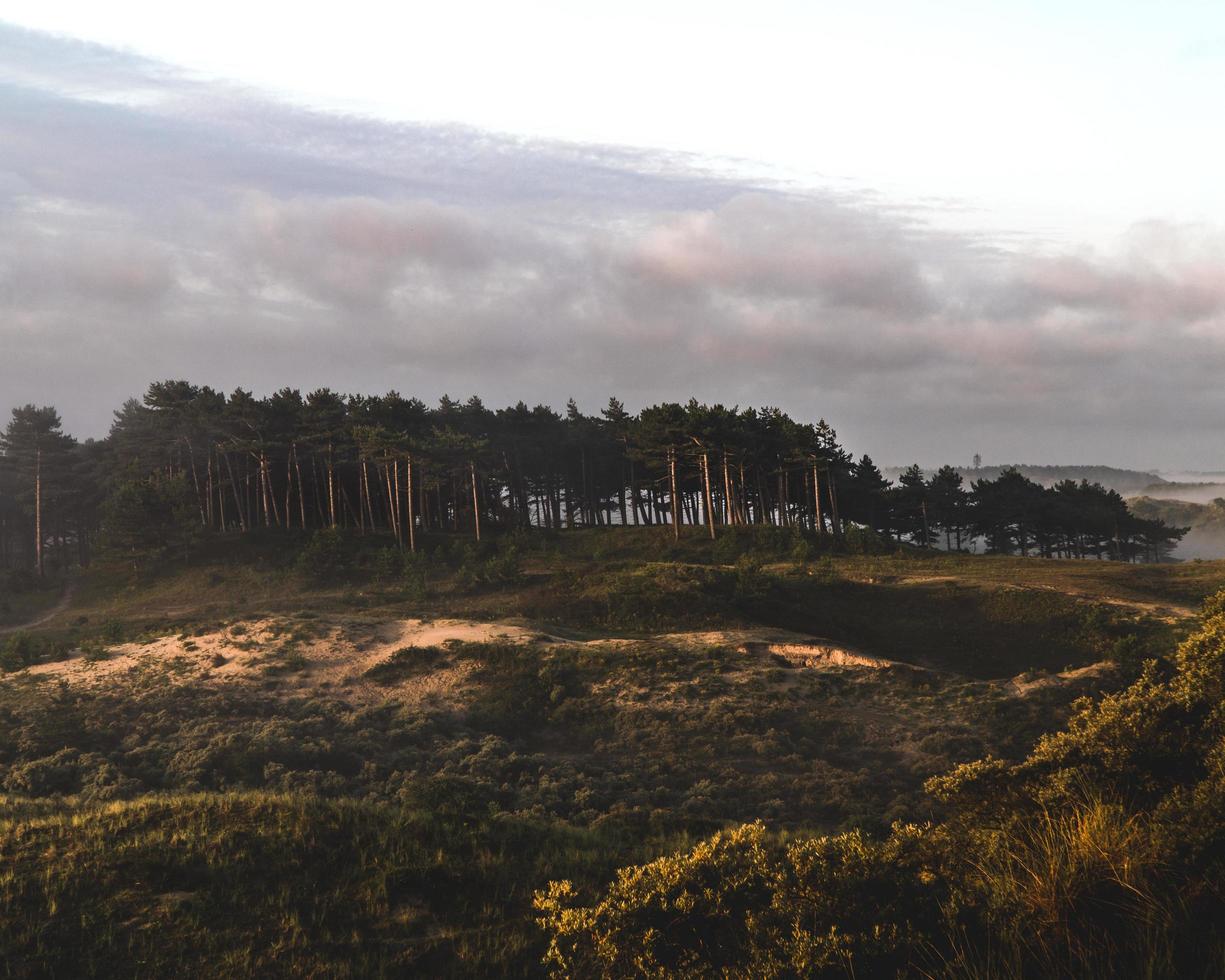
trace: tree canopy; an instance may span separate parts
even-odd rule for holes
[[[585,415],[572,399],[563,414],[543,405],[490,409],[476,396],[462,402],[444,396],[435,408],[394,391],[378,397],[284,388],[262,398],[240,388],[228,395],[180,379],[152,383],[142,398],[119,408],[106,439],[79,443],[63,433],[54,408],[16,407],[0,444],[0,560],[7,566],[31,565],[45,546],[61,564],[87,561],[92,545],[125,539],[128,548],[174,550],[183,530],[164,527],[167,516],[190,520],[201,533],[240,533],[259,529],[344,529],[391,534],[402,547],[415,548],[417,533],[626,525],[699,526],[713,537],[721,527],[769,524],[795,528],[835,543],[853,526],[916,545],[1057,557],[1133,560],[1165,560],[1184,531],[1131,514],[1121,496],[1094,483],[1065,481],[1047,489],[1011,469],[967,487],[950,466],[928,476],[912,465],[894,486],[866,453],[856,460],[826,421],[799,422],[778,408],[663,401],[632,414],[615,397],[596,415]],[[140,502],[147,503],[147,525],[140,528]],[[174,507],[163,497],[173,486]]]

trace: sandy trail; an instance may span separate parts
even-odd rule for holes
[[[1036,583],[1015,584],[999,582],[969,582],[952,575],[900,576],[897,583],[907,585],[948,583],[975,585],[984,588],[1004,590],[1037,590],[1057,593],[1078,600],[1116,606],[1154,615],[1172,622],[1197,616],[1198,610],[1178,603],[1133,599],[1104,595],[1083,590]]]
[[[1044,689],[1078,683],[1100,680],[1114,669],[1112,665],[1106,662],[1100,662],[1079,668],[1046,675],[1023,679],[1027,675],[1021,675],[1007,682],[1006,687],[1010,692],[1022,698]]]
[[[0,626],[0,637],[33,628],[46,624],[66,610],[70,605],[76,589],[76,582],[67,585],[61,597],[51,609],[37,618],[21,624],[6,626]]]

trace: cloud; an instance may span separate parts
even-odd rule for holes
[[[1052,250],[1009,238],[942,230],[938,207],[906,207],[842,189],[798,190],[721,174],[704,161],[631,149],[530,141],[453,126],[418,126],[316,112],[128,55],[0,26],[0,387],[9,402],[54,402],[80,435],[101,434],[113,408],[156,378],[184,376],[219,387],[327,386],[365,392],[394,388],[426,398],[479,392],[488,402],[578,400],[592,410],[614,393],[633,405],[669,397],[780,405],[801,416],[830,418],[854,446],[887,461],[962,459],[977,449],[991,457],[1204,466],[1203,439],[1218,427],[1225,399],[1217,382],[1225,338],[1225,239],[1212,229],[1148,222],[1134,226],[1110,253]]]

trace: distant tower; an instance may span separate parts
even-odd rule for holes
[[[981,468],[982,459],[980,454],[975,453],[973,457],[973,469],[977,470]]]

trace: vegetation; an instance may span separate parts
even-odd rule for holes
[[[1144,496],[1129,500],[1129,507],[1136,515],[1148,520],[1159,520],[1189,528],[1187,535],[1180,542],[1176,552],[1177,557],[1184,559],[1215,558],[1225,554],[1225,498],[1204,494],[1205,502],[1195,502],[1185,499],[1160,499]],[[1213,494],[1219,494],[1224,488],[1217,486],[1211,488]]]
[[[893,486],[866,454],[855,460],[826,422],[798,423],[777,408],[743,409],[691,402],[658,404],[632,415],[614,398],[597,418],[583,415],[572,401],[563,416],[543,406],[489,410],[476,396],[461,404],[444,396],[436,410],[393,392],[381,397],[342,396],[324,388],[304,396],[288,388],[260,400],[240,388],[230,396],[180,380],[151,384],[142,401],[129,400],[117,414],[107,439],[79,444],[63,433],[54,408],[17,407],[0,444],[0,567],[37,570],[87,564],[99,542],[140,564],[184,549],[203,534],[356,530],[390,533],[399,549],[416,552],[421,534],[466,531],[477,541],[492,531],[620,526],[666,526],[679,539],[682,525],[701,525],[712,539],[723,529],[770,525],[853,546],[865,532],[926,547],[941,539],[945,550],[960,550],[981,539],[989,552],[1138,561],[1163,561],[1184,531],[1131,513],[1120,495],[1098,483],[1062,481],[1047,490],[1012,468],[965,488],[961,474],[947,466],[928,478],[914,465]]]
[[[936,975],[1084,975],[1106,950],[1128,951],[1105,920],[1087,919],[1113,861],[1128,884],[1166,909],[1144,927],[1167,946],[1201,914],[1210,869],[1184,841],[1178,883],[1155,874],[1176,866],[1151,835],[1167,798],[1195,796],[1194,765],[1170,763],[1185,781],[1132,797],[1081,774],[1084,740],[1056,751],[1061,727],[1088,732],[1095,708],[1074,701],[1087,693],[1132,706],[1137,685],[1174,683],[1174,643],[1196,624],[1189,608],[1222,584],[1220,566],[1051,561],[902,549],[865,537],[866,554],[843,554],[793,527],[728,528],[717,540],[650,527],[531,532],[475,542],[461,534],[422,534],[416,554],[396,549],[394,536],[339,528],[305,540],[279,531],[204,538],[191,553],[133,567],[123,554],[96,559],[65,610],[46,626],[0,639],[0,859],[0,938],[13,976],[187,972],[234,975],[541,975],[704,974],[721,965],[746,975],[928,973]],[[1167,760],[1184,750],[1139,726],[1127,737]],[[827,649],[864,653],[868,667],[820,665]],[[1045,861],[1069,877],[1034,886],[1021,871]],[[1153,959],[1157,976],[1199,961]],[[1124,781],[1139,771],[1110,758]]]
[[[1007,470],[1016,470],[1028,479],[1048,487],[1064,481],[1098,483],[1110,490],[1126,495],[1141,493],[1147,488],[1164,488],[1172,485],[1152,472],[1132,470],[1100,465],[1035,465],[1022,463],[1007,465],[983,465],[980,458],[976,465],[957,468],[965,480],[995,480]],[[887,470],[887,474],[894,478],[900,475],[901,471]]]
[[[1223,592],[1208,605],[1205,625],[1166,662],[1151,661],[1130,688],[1096,702],[1080,702],[1065,730],[1042,737],[1029,757],[1014,763],[988,757],[931,780],[928,789],[952,808],[937,824],[897,824],[886,838],[873,840],[856,831],[834,836],[781,838],[756,823],[717,834],[690,851],[619,871],[613,883],[589,905],[570,881],[553,882],[535,898],[542,923],[553,935],[547,958],[556,973],[572,976],[843,975],[1216,977],[1225,972],[1225,939],[1211,926],[1225,911],[1225,820],[1225,776],[1219,762],[1225,742],[1225,597]]]
[[[957,471],[904,471],[892,485],[866,455],[853,461],[827,425],[801,426],[779,412],[661,404],[630,417],[614,401],[600,417],[466,405],[283,392],[262,400],[167,382],[122,410],[108,439],[79,445],[61,433],[53,409],[18,409],[6,432],[0,474],[0,944],[6,975],[449,976],[1213,976],[1225,969],[1221,942],[1209,928],[1222,909],[1221,769],[1225,579],[1219,564],[1161,562],[1181,533],[1091,482],[1039,486],[1013,470],[965,488]]]

